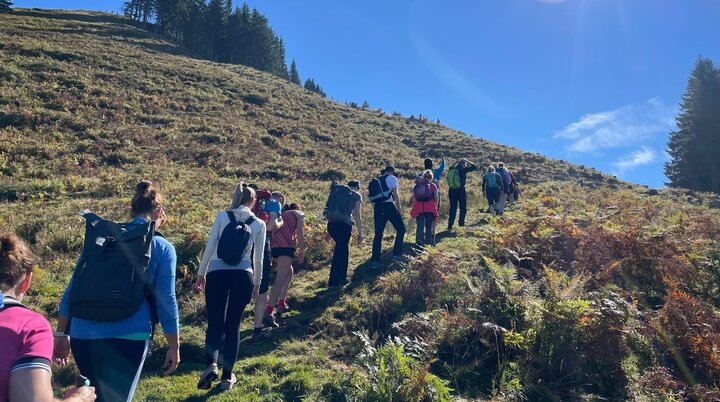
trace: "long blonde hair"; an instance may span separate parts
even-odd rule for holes
[[[235,209],[243,205],[250,203],[255,199],[255,192],[253,189],[243,182],[239,182],[236,186],[233,193],[231,206],[230,209]]]

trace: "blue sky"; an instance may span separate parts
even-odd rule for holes
[[[443,124],[490,140],[596,168],[629,181],[661,188],[665,179],[662,171],[668,134],[674,127],[674,118],[691,69],[700,54],[720,63],[720,22],[720,0],[456,0],[441,2],[428,0],[366,1],[309,0],[299,1],[252,0],[247,3],[267,15],[274,29],[285,41],[288,57],[296,59],[302,78],[313,77],[333,99],[343,102],[369,102],[371,107],[440,119]],[[122,1],[96,0],[14,0],[18,7],[76,8],[118,11]]]

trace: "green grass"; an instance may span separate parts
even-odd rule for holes
[[[373,110],[340,105],[254,69],[206,62],[188,57],[182,49],[137,28],[119,16],[85,12],[18,10],[0,19],[0,229],[17,231],[41,258],[29,297],[32,307],[52,318],[82,244],[82,222],[77,212],[87,208],[113,219],[126,219],[132,188],[141,177],[158,181],[166,197],[169,220],[163,231],[178,251],[178,298],[181,315],[182,362],[176,375],[161,376],[165,340],[158,335],[135,400],[320,401],[443,400],[445,383],[456,397],[492,400],[653,400],[712,399],[717,395],[720,364],[718,267],[720,221],[717,196],[666,189],[658,196],[588,169],[475,138],[443,126]],[[203,368],[204,317],[202,296],[191,290],[200,254],[215,213],[227,207],[233,187],[241,179],[282,191],[305,208],[310,262],[299,267],[289,298],[292,309],[284,327],[274,331],[270,343],[250,345],[251,316],[242,321],[237,388],[227,393],[197,391],[194,384]],[[454,233],[440,233],[438,246],[428,254],[420,254],[410,267],[393,266],[377,273],[368,268],[372,230],[372,206],[363,205],[367,242],[351,246],[350,286],[342,292],[325,291],[330,255],[321,214],[331,176],[366,181],[388,162],[399,168],[404,200],[425,156],[467,157],[481,164],[504,160],[524,185],[523,198],[501,219],[482,213],[487,205],[478,193],[479,174],[470,174],[468,225]],[[692,377],[683,376],[668,354],[673,348],[690,368]],[[56,384],[61,387],[73,384],[73,367],[56,372]],[[448,205],[444,198],[438,227],[443,229]],[[408,221],[407,243],[414,241],[414,223]],[[394,231],[386,231],[385,250],[389,249]],[[582,178],[589,185],[583,189],[574,183]]]

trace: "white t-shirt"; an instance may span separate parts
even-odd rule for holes
[[[391,192],[399,187],[399,183],[397,177],[391,174],[390,174],[386,176],[386,183],[388,187]],[[394,201],[394,198],[392,194],[391,194],[389,199],[382,202],[391,203],[395,202]]]

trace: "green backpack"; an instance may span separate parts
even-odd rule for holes
[[[461,187],[462,185],[460,177],[459,170],[456,168],[451,168],[448,172],[446,179],[449,189],[456,189]]]

